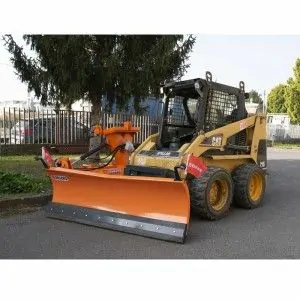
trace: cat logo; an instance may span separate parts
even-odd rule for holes
[[[222,144],[222,137],[220,136],[213,136],[212,138],[211,145],[214,146],[221,146]]]

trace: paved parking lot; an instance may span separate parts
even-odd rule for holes
[[[269,175],[267,181],[267,189],[264,205],[258,209],[250,211],[236,208],[232,208],[227,218],[214,222],[204,221],[193,217],[189,234],[185,244],[177,244],[83,225],[45,218],[42,211],[21,215],[14,216],[0,220],[0,258],[96,258],[100,259],[143,258],[188,258],[245,258],[300,258],[300,151],[292,150],[281,150],[269,149],[268,157],[269,161]]]

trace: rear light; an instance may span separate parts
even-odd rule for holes
[[[21,130],[21,134],[24,135],[32,135],[33,131],[34,130],[28,129],[24,129],[26,130]]]

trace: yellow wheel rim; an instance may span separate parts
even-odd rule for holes
[[[263,180],[261,174],[257,172],[254,172],[251,176],[249,182],[249,193],[251,200],[255,202],[259,201],[262,193],[263,185]]]
[[[217,180],[213,182],[210,188],[209,193],[209,201],[212,208],[217,211],[222,209],[225,205],[227,201],[229,192],[229,189],[227,181],[223,179],[224,180]]]

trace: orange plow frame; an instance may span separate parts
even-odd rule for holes
[[[185,182],[169,178],[124,175],[124,169],[128,163],[130,153],[126,145],[132,143],[133,136],[139,129],[132,126],[130,122],[125,122],[123,126],[104,129],[98,126],[98,133],[106,136],[107,142],[111,149],[118,149],[114,156],[115,160],[101,168],[73,169],[68,158],[59,158],[59,166],[47,168],[47,174],[51,178],[53,190],[53,197],[51,203],[45,208],[46,214],[49,217],[82,223],[155,238],[183,243],[186,237],[190,214],[190,205],[188,188]],[[88,157],[95,149],[83,155],[81,159]]]

